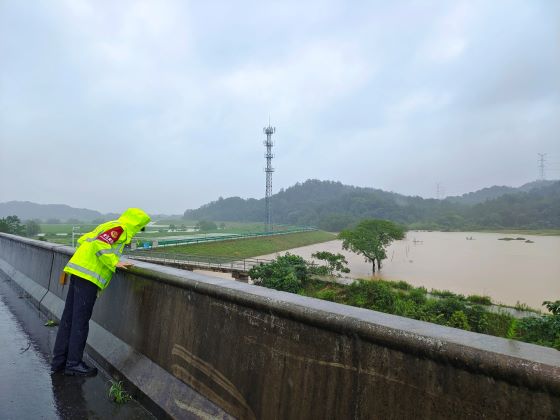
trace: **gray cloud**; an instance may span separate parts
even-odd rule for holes
[[[1,2],[0,11],[0,201],[19,200],[67,204],[114,212],[135,204],[153,212],[180,212],[221,196],[263,197],[264,191],[262,128],[269,116],[277,127],[274,190],[309,178],[332,179],[356,185],[371,186],[409,194],[434,196],[436,182],[442,182],[449,194],[459,194],[494,184],[521,184],[537,177],[536,156],[540,151],[559,156],[560,102],[560,8],[550,1],[454,2],[250,2],[188,3],[177,1],[84,2]]]

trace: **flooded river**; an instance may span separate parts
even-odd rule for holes
[[[423,286],[429,289],[443,289],[467,295],[472,294],[487,295],[492,297],[494,301],[514,305],[519,301],[535,308],[541,308],[542,301],[560,299],[560,236],[510,235],[506,234],[459,232],[414,232],[408,232],[404,240],[393,243],[387,250],[388,257],[383,263],[381,277],[392,280],[404,280],[416,286]],[[336,240],[295,249],[288,251],[311,260],[311,254],[321,250],[344,254],[349,262],[350,276],[356,278],[372,277],[371,264],[365,262],[361,256],[342,250],[341,241]],[[497,239],[506,237],[515,238],[520,236],[534,243],[528,243],[523,240],[502,241]],[[266,255],[258,258],[273,258],[281,253]]]

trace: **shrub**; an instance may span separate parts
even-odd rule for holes
[[[451,316],[447,324],[448,326],[465,330],[470,331],[470,326],[466,316],[464,312],[459,310],[460,311],[455,311]]]
[[[253,267],[249,271],[249,275],[255,282],[255,284],[278,290],[296,293],[301,289],[303,281],[307,279],[308,275],[308,266],[306,261],[301,257],[287,253],[283,256],[280,256],[271,262]]]
[[[415,288],[411,290],[410,290],[408,294],[403,297],[407,300],[411,300],[412,301],[417,305],[422,305],[426,303],[427,299],[427,294],[426,289],[422,288]]]
[[[347,267],[348,262],[343,255],[339,253],[335,254],[325,251],[320,251],[313,254],[312,253],[312,257],[326,262],[328,266],[322,266],[326,272],[326,274],[341,276],[340,272],[341,273],[348,273],[351,271]]]
[[[476,330],[478,332],[479,332],[496,336],[511,338],[512,334],[512,328],[515,328],[515,318],[507,313],[498,313],[488,312],[484,315],[487,321],[487,325],[485,329],[480,331]]]
[[[547,301],[542,304],[552,313],[536,317],[526,317],[518,321],[516,325],[515,338],[524,341],[541,345],[550,346],[560,351],[560,301],[553,302]]]
[[[395,302],[395,314],[398,315],[407,317],[412,318],[418,318],[418,311],[419,309],[417,304],[412,300],[408,300],[400,299]]]
[[[321,299],[330,301],[335,302],[337,297],[337,291],[331,288],[326,288],[319,291],[315,294],[315,297]]]
[[[554,302],[548,301],[543,302],[543,306],[545,306],[549,312],[550,312],[554,315],[560,315],[560,300],[558,300]]]
[[[442,314],[446,320],[449,320],[453,313],[457,311],[462,311],[464,312],[467,308],[463,301],[455,297],[451,297],[443,299],[436,299],[428,301],[427,306],[429,310],[436,314]]]
[[[348,286],[347,293],[349,304],[356,306],[364,307],[382,312],[393,313],[395,312],[395,304],[397,299],[396,295],[387,284],[376,281],[362,280],[355,282]]]
[[[408,283],[404,281],[400,281],[396,282],[393,282],[393,287],[397,289],[405,290],[409,290],[413,289],[413,286]]]
[[[490,297],[489,296],[471,295],[467,297],[468,301],[476,304],[487,305],[492,305],[492,301]]]
[[[436,296],[442,298],[451,298],[461,300],[465,300],[465,297],[462,295],[453,293],[453,292],[446,290],[440,290],[432,289],[430,292],[431,295]]]
[[[537,317],[526,317],[520,320],[518,320],[515,333],[515,338],[527,342],[553,347],[560,351],[560,316],[556,315],[544,315]]]

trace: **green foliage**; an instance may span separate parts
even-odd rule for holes
[[[471,330],[471,328],[467,319],[467,317],[463,311],[462,312],[461,310],[453,312],[447,324],[449,326],[456,328],[458,328],[469,331]]]
[[[404,281],[396,281],[398,282],[393,282],[392,287],[403,290],[410,290],[414,289],[413,286],[408,283]]]
[[[40,226],[37,222],[33,220],[28,220],[25,225],[26,235],[29,236],[34,236],[41,232]]]
[[[526,317],[522,319],[517,323],[514,336],[520,340],[547,346],[560,350],[560,300],[555,301],[546,301],[542,304],[547,308],[550,314],[544,315],[537,317]]]
[[[415,229],[444,230],[501,229],[505,228],[526,229],[551,229],[560,227],[560,182],[548,182],[526,192],[519,189],[494,187],[459,197],[451,197],[444,200],[426,199],[401,195],[370,188],[359,188],[331,181],[308,180],[279,192],[270,198],[276,222],[299,225],[313,225],[332,232],[338,232],[347,229],[358,221],[367,218],[384,219],[409,226]],[[194,220],[252,221],[261,219],[265,209],[264,199],[259,200],[230,197],[209,203],[195,210],[187,210],[184,217]]]
[[[436,296],[442,298],[458,298],[462,300],[464,300],[464,296],[460,295],[458,295],[450,291],[446,290],[440,290],[432,289],[430,292],[431,295]]]
[[[526,317],[518,321],[515,332],[515,338],[524,341],[552,347],[560,351],[560,315],[542,315],[544,316]]]
[[[405,297],[406,299],[411,301],[415,303],[417,305],[423,305],[426,303],[427,297],[427,293],[425,289],[423,288],[412,288]]]
[[[393,313],[395,310],[395,306],[397,299],[397,297],[395,293],[391,291],[390,287],[385,283],[375,281],[361,280],[355,282],[348,286],[346,294],[348,304],[352,305],[389,313]]]
[[[321,299],[335,302],[335,300],[336,302],[338,297],[337,290],[334,288],[330,288],[328,287],[318,291],[315,297]]]
[[[335,254],[325,251],[321,251],[313,254],[312,253],[312,257],[327,262],[326,270],[326,274],[335,275],[341,276],[340,272],[341,273],[349,273],[350,269],[346,267],[348,263],[343,254],[339,253]]]
[[[206,220],[200,220],[196,225],[196,229],[204,232],[217,230],[217,226],[215,222],[210,221]]]
[[[108,394],[109,398],[119,404],[123,404],[133,399],[132,397],[124,388],[122,381],[118,381],[110,380],[111,385]]]
[[[472,303],[483,305],[492,305],[492,301],[490,297],[489,296],[471,295],[467,297],[467,300]]]
[[[543,306],[545,306],[549,312],[550,312],[554,315],[560,315],[560,300],[558,300],[553,302],[551,301],[547,301],[543,302]]]
[[[309,270],[308,263],[302,257],[288,253],[278,257],[270,263],[262,264],[254,267],[249,270],[249,275],[255,282],[255,284],[270,288],[277,290],[285,291],[294,293],[298,293],[302,286],[302,282],[308,278]]]
[[[511,338],[514,333],[515,325],[517,321],[514,317],[507,313],[503,312],[502,313],[486,312],[485,317],[487,323],[485,329],[479,332],[496,336]]]
[[[487,303],[485,297],[478,296],[466,298],[448,291],[431,291],[431,298],[424,287],[416,288],[405,282],[396,282],[380,280],[358,280],[349,285],[344,285],[333,283],[328,284],[311,278],[313,271],[303,258],[288,253],[267,264],[262,264],[250,270],[249,275],[260,285],[271,288],[314,297],[326,300],[403,316],[475,332],[515,339],[560,349],[560,301],[547,301],[543,303],[551,313],[549,315],[528,317],[517,319],[505,312],[491,312],[478,302]]]
[[[374,273],[376,261],[379,270],[381,267],[381,261],[386,258],[386,248],[392,241],[404,238],[405,233],[403,228],[387,220],[369,219],[361,221],[353,230],[344,230],[339,234],[339,238],[343,241],[342,246],[343,248],[364,256],[369,261],[372,263]]]
[[[20,236],[25,234],[25,226],[21,224],[20,220],[17,216],[13,215],[9,216],[0,219],[0,232],[2,232],[16,235],[20,235]]]
[[[519,311],[535,311],[525,303],[522,303],[518,301],[517,302],[514,306],[515,309]]]

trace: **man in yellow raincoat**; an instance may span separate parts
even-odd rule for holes
[[[68,292],[54,347],[51,371],[55,373],[64,370],[64,375],[83,376],[94,376],[97,372],[97,368],[86,365],[82,358],[89,330],[89,322],[97,295],[109,285],[113,274],[118,266],[123,267],[119,260],[125,246],[131,242],[135,234],[144,229],[151,219],[144,211],[136,208],[130,208],[121,215],[118,220],[104,223],[100,225],[92,231],[83,235],[78,241],[78,248],[64,269],[65,273],[71,274],[70,286]]]

